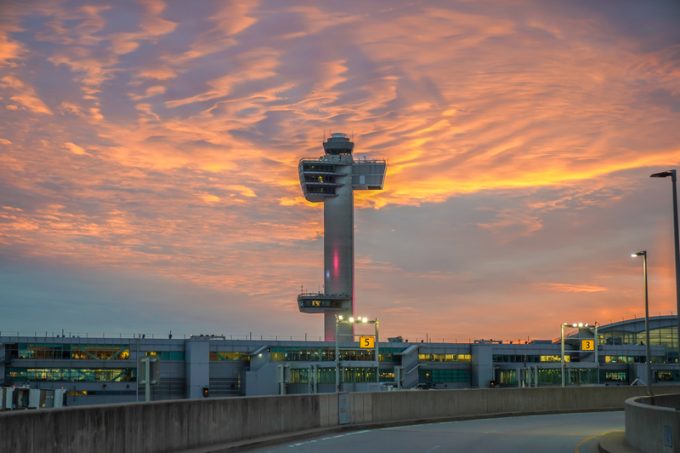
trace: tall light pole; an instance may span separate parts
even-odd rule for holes
[[[680,243],[678,227],[678,215],[677,192],[677,180],[676,169],[666,171],[652,174],[650,177],[660,178],[671,177],[672,185],[673,210],[674,218],[673,222],[674,230],[674,249],[675,263],[676,285],[676,297],[677,319],[678,363],[680,367]]]
[[[343,319],[343,315],[336,315],[335,320],[335,357],[334,355],[335,361],[335,390],[337,394],[340,390],[340,370],[339,353],[338,334],[337,336],[338,330],[338,325]]]
[[[597,373],[598,384],[599,382],[599,370],[598,347],[599,349],[598,340],[598,323],[596,322],[593,327],[587,323],[579,322],[570,323],[564,322],[561,325],[561,352],[560,356],[561,368],[561,383],[562,387],[566,387],[565,370],[566,366],[565,355],[565,327],[571,327],[579,330],[579,340],[580,338],[580,333],[582,329],[594,329],[593,348],[595,369]]]
[[[562,323],[561,326],[561,386],[565,388],[565,351],[564,336],[564,332],[565,326],[569,325],[566,323]]]
[[[380,385],[380,374],[379,351],[379,321],[377,317],[374,321],[375,329],[375,348],[376,370],[376,383]]]
[[[646,344],[647,384],[649,396],[653,396],[652,389],[652,384],[651,380],[652,376],[651,369],[651,363],[652,361],[650,343],[648,296],[648,274],[647,255],[647,251],[643,250],[631,255],[633,257],[643,257],[644,294],[645,298],[645,320]]]
[[[341,368],[339,343],[338,328],[340,324],[345,324],[349,325],[358,324],[373,324],[375,331],[374,344],[376,368],[376,383],[380,383],[379,343],[379,322],[378,318],[374,319],[370,319],[364,316],[345,318],[342,314],[335,315],[335,369],[336,393],[340,392],[341,385],[340,380]]]

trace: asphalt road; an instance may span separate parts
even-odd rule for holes
[[[562,452],[590,453],[597,451],[597,435],[624,429],[624,411],[617,411],[508,417],[404,426],[334,434],[288,444],[266,447],[255,451],[262,452],[347,452],[354,453],[369,452],[373,453],[388,452]]]

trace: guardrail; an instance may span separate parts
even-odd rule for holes
[[[498,416],[623,409],[625,399],[645,393],[642,387],[581,387],[575,388],[488,389],[408,391],[373,393],[330,394],[257,397],[215,398],[200,400],[181,400],[117,405],[80,407],[0,413],[0,451],[23,452],[155,452],[178,451],[241,442],[254,442],[266,436],[289,435],[310,430],[328,430]],[[668,392],[680,392],[680,386],[664,387]],[[338,417],[342,406],[343,418]]]

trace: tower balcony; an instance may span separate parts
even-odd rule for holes
[[[351,305],[351,296],[342,294],[307,293],[298,294],[298,304],[300,312],[307,313],[323,313],[329,311],[339,311],[348,309]]]
[[[361,159],[359,160],[355,160],[352,165],[352,186],[354,190],[383,190],[386,168],[386,160],[371,160]]]
[[[299,173],[300,183],[305,197],[308,201],[315,202],[321,202],[326,198],[336,196],[336,188],[344,184],[337,182],[344,175],[338,171],[337,164],[322,159],[301,159],[299,163]]]

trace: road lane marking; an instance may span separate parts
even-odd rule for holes
[[[583,438],[578,442],[574,449],[574,453],[581,453],[580,447],[581,448],[582,447],[588,442],[598,437],[600,437],[615,431],[611,431],[603,432],[594,434]]]

